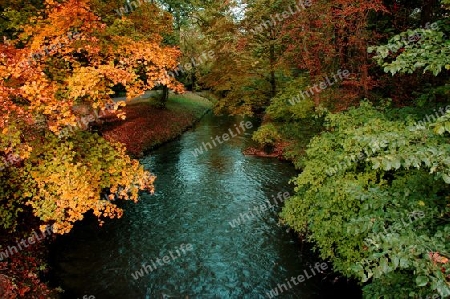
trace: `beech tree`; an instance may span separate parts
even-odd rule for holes
[[[167,70],[175,69],[180,52],[177,48],[162,45],[163,37],[149,28],[141,32],[132,30],[142,19],[117,18],[104,23],[88,0],[70,0],[60,3],[49,0],[45,4],[45,8],[21,25],[16,39],[5,38],[0,47],[0,135],[1,152],[0,223],[4,228],[14,228],[17,215],[26,206],[32,207],[33,213],[40,218],[45,225],[52,225],[54,233],[67,233],[75,221],[82,219],[85,212],[92,210],[98,218],[120,216],[122,212],[114,203],[118,198],[136,200],[139,189],[153,191],[153,176],[142,168],[137,161],[130,159],[121,145],[108,143],[98,136],[81,130],[77,122],[82,117],[90,116],[91,120],[108,107],[113,107],[118,117],[125,117],[119,108],[127,103],[113,103],[110,98],[113,86],[120,84],[126,87],[130,99],[159,84],[163,84],[178,92],[184,91],[182,85],[166,74]],[[99,197],[103,191],[110,194],[109,200]],[[156,7],[149,4],[148,10],[158,12]],[[70,134],[60,134],[63,130]]]

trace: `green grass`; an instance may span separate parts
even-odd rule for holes
[[[205,112],[205,110],[211,109],[213,105],[209,100],[198,95],[191,93],[187,93],[182,95],[170,95],[167,105],[167,109],[174,111],[188,111],[194,114],[196,118],[200,118]]]
[[[207,99],[201,96],[194,93],[176,94],[171,93],[167,102],[166,107],[169,111],[178,112],[182,111],[185,112],[190,112],[197,118],[202,117],[206,110],[210,110],[213,106],[213,103]],[[158,95],[151,96],[153,97],[133,100],[126,105],[134,105],[139,104],[146,103],[152,106],[157,106],[158,102],[156,98],[154,98]]]

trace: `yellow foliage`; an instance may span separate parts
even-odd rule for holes
[[[138,201],[138,190],[154,191],[153,184],[155,177],[143,169],[141,165],[135,160],[130,159],[125,153],[125,149],[118,144],[110,145],[103,138],[84,132],[80,132],[70,141],[61,142],[53,135],[48,135],[46,144],[33,152],[31,158],[26,161],[24,172],[27,181],[26,185],[31,187],[32,195],[26,203],[32,206],[37,217],[47,224],[52,224],[54,233],[68,233],[75,222],[83,219],[83,215],[90,210],[98,217],[106,217],[113,218],[122,216],[122,210],[114,203],[117,199]],[[110,195],[106,198],[101,196],[105,189],[109,189]]]
[[[0,225],[12,228],[19,209],[15,205],[31,205],[34,213],[46,225],[51,225],[54,233],[67,233],[75,222],[81,220],[86,212],[91,211],[98,217],[120,217],[123,212],[114,202],[119,199],[137,201],[139,189],[153,192],[154,177],[136,161],[127,156],[125,148],[117,144],[109,144],[100,137],[89,133],[66,129],[75,126],[80,115],[76,107],[81,104],[103,111],[111,102],[112,87],[120,83],[127,89],[129,98],[140,94],[162,82],[176,92],[183,92],[183,86],[172,78],[167,78],[166,72],[176,68],[180,54],[179,49],[162,45],[162,37],[153,33],[146,36],[131,36],[119,33],[122,25],[133,22],[124,18],[107,27],[91,8],[88,0],[69,0],[62,3],[51,0],[47,0],[44,11],[38,16],[30,19],[20,35],[20,42],[12,41],[0,44],[0,159],[9,155],[14,158],[14,163],[4,164],[4,158],[0,160],[0,202],[15,209],[5,210],[0,204]],[[125,118],[124,112],[119,112],[116,117]],[[143,81],[139,74],[145,74],[147,80]],[[115,105],[115,111],[125,103]],[[112,193],[107,198],[101,195],[106,193]],[[64,130],[70,134],[59,134]]]
[[[142,94],[145,90],[153,88],[156,84],[163,83],[176,92],[183,92],[183,86],[172,78],[167,79],[166,72],[176,68],[180,54],[178,49],[162,45],[162,37],[152,34],[146,39],[136,40],[135,36],[117,35],[92,12],[88,0],[69,0],[63,3],[49,1],[46,5],[45,18],[38,18],[23,28],[22,39],[26,41],[26,47],[18,49],[11,43],[0,45],[0,94],[2,101],[0,128],[3,128],[12,113],[31,118],[37,114],[44,114],[48,124],[51,124],[50,130],[56,132],[75,122],[76,117],[72,109],[74,104],[81,101],[95,107],[99,106],[103,107],[110,101],[111,87],[120,83],[127,89],[129,98]],[[12,100],[17,97],[28,104],[26,108]],[[149,80],[143,82],[137,73],[145,73]]]

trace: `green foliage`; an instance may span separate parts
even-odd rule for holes
[[[266,123],[261,126],[253,135],[253,139],[263,145],[272,144],[277,141],[287,141],[284,151],[284,156],[292,161],[298,169],[302,167],[303,155],[305,149],[310,139],[322,129],[323,121],[323,117],[327,112],[326,108],[320,107],[315,108],[314,103],[311,99],[302,97],[300,92],[307,88],[308,84],[306,77],[299,77],[286,83],[280,93],[271,100],[271,104],[266,108]]]
[[[14,195],[20,190],[21,186],[20,182],[22,182],[21,177],[20,178],[21,173],[17,171],[17,168],[12,167],[0,171],[0,182],[2,182],[0,185],[0,226],[7,230],[14,230],[17,224],[17,220],[25,205],[25,198],[18,198]],[[5,184],[6,180],[11,182],[9,184]],[[14,198],[14,201],[9,199]]]
[[[423,84],[424,89],[421,93],[417,93],[417,97],[416,102],[418,106],[424,106],[430,102],[434,103],[438,103],[442,101],[445,101],[450,95],[450,84],[445,84],[441,86],[437,86],[427,83]]]
[[[413,126],[414,115],[408,113],[411,109],[398,109],[376,108],[364,101],[359,108],[354,108],[344,113],[330,114],[326,117],[327,131],[312,139],[308,147],[304,170],[295,180],[297,194],[287,201],[281,215],[285,222],[315,243],[322,257],[332,261],[336,270],[364,282],[371,282],[363,289],[366,298],[395,298],[403,298],[429,294],[436,291],[443,297],[450,296],[449,278],[450,266],[446,257],[450,257],[448,234],[450,230],[448,223],[450,181],[449,132],[445,129],[449,114],[439,119],[428,127]],[[405,223],[412,212],[423,212],[423,218]]]
[[[310,98],[302,98],[301,92],[307,89],[308,85],[308,81],[304,76],[292,80],[283,86],[282,92],[278,93],[277,96],[272,99],[270,106],[266,110],[267,116],[278,121],[283,121],[298,120],[308,118],[314,115],[315,110],[313,100]]]
[[[369,47],[368,52],[371,53],[376,52],[374,58],[380,66],[384,67],[384,71],[393,75],[397,73],[408,73],[410,74],[422,68],[424,73],[429,71],[436,76],[445,69],[450,70],[450,41],[448,37],[450,33],[450,27],[448,15],[444,13],[445,18],[432,24],[430,28],[419,28],[412,30],[408,30],[392,37],[389,41],[387,45]],[[447,1],[441,1],[444,5]]]
[[[262,125],[253,135],[253,140],[265,146],[270,145],[274,145],[276,142],[281,140],[281,137],[277,130],[277,129],[274,124],[270,123]]]
[[[441,117],[434,123],[431,126],[436,134],[437,134],[441,135],[446,133],[450,133],[450,111],[447,111],[447,113]]]
[[[3,1],[0,10],[0,35],[7,37],[10,39],[15,39],[18,37],[18,33],[22,31],[22,26],[30,22],[36,15],[38,10],[43,8],[44,1],[38,0],[29,0],[25,1],[19,0],[14,0],[10,1]]]
[[[423,69],[423,72],[430,71],[436,76],[445,68],[450,69],[450,49],[449,47],[450,41],[444,39],[444,32],[436,31],[429,29],[417,29],[413,31],[410,30],[393,37],[388,45],[379,46],[375,48],[377,55],[375,58],[379,65],[383,66],[386,73],[396,74],[397,72],[408,73],[412,73],[419,69]],[[394,61],[390,62],[384,62],[384,59],[388,58],[391,52],[397,53],[402,48],[402,53],[398,55]],[[408,41],[409,37],[415,34],[420,34],[421,38],[420,42],[414,43]],[[369,48],[369,53],[373,52],[374,48]],[[405,37],[407,40],[400,40]]]

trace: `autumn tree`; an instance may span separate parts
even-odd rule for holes
[[[278,92],[277,86],[278,82],[283,75],[283,68],[277,64],[283,46],[279,37],[281,22],[272,22],[271,15],[281,11],[284,6],[280,4],[275,6],[271,1],[249,1],[244,9],[242,5],[230,2],[227,6],[223,5],[209,11],[203,16],[202,29],[205,35],[210,38],[216,57],[210,73],[202,77],[201,81],[207,86],[213,89],[221,98],[216,108],[217,112],[227,112],[235,114],[251,114],[259,112],[270,103],[270,99]]]
[[[346,91],[334,95],[340,97],[339,106],[346,106],[342,102],[343,94],[350,101],[362,95],[368,97],[368,92],[374,85],[374,80],[369,73],[370,62],[366,51],[370,41],[376,37],[368,26],[370,17],[376,12],[387,12],[382,1],[371,1],[337,0],[335,1],[313,1],[311,7],[300,12],[298,17],[289,19],[285,22],[283,33],[286,39],[290,41],[290,45],[284,54],[284,58],[294,62],[300,70],[304,70],[312,82],[320,82],[325,77],[335,72],[339,69],[347,69],[352,73],[351,80],[342,83]],[[314,100],[317,107],[323,100],[318,92]]]
[[[127,17],[111,19],[105,24],[96,11],[100,11],[100,6],[92,5],[89,0],[69,0],[61,4],[50,0],[45,3],[45,8],[21,25],[17,38],[4,40],[0,47],[0,114],[1,172],[0,204],[1,226],[12,229],[16,223],[17,214],[27,206],[32,207],[33,214],[40,218],[43,224],[52,225],[54,233],[64,233],[70,230],[74,222],[83,218],[83,214],[91,209],[98,218],[120,216],[122,212],[114,202],[118,199],[137,200],[138,190],[152,190],[154,177],[126,155],[123,146],[116,144],[109,144],[100,137],[82,130],[86,126],[80,125],[80,118],[87,124],[112,107],[119,117],[125,117],[119,107],[126,104],[111,102],[112,87],[120,83],[127,88],[129,99],[159,84],[167,85],[173,90],[181,92],[183,87],[166,73],[177,66],[177,59],[180,54],[176,48],[164,46],[160,35],[149,28],[139,31],[133,30],[140,19],[133,20]],[[158,12],[157,8],[149,4],[148,11]],[[105,192],[110,195],[108,199],[100,196]]]
[[[182,54],[179,60],[179,67],[174,71],[168,73],[179,81],[184,83],[187,88],[194,90],[199,85],[198,78],[208,70],[209,63],[213,60],[215,54],[211,51],[209,39],[201,32],[198,25],[201,20],[200,16],[202,11],[208,10],[214,5],[213,1],[185,0],[158,0],[157,2],[163,10],[172,15],[173,19],[173,30],[172,34],[166,35],[166,44],[179,46]],[[168,89],[163,85],[162,101],[164,104],[168,96]]]

